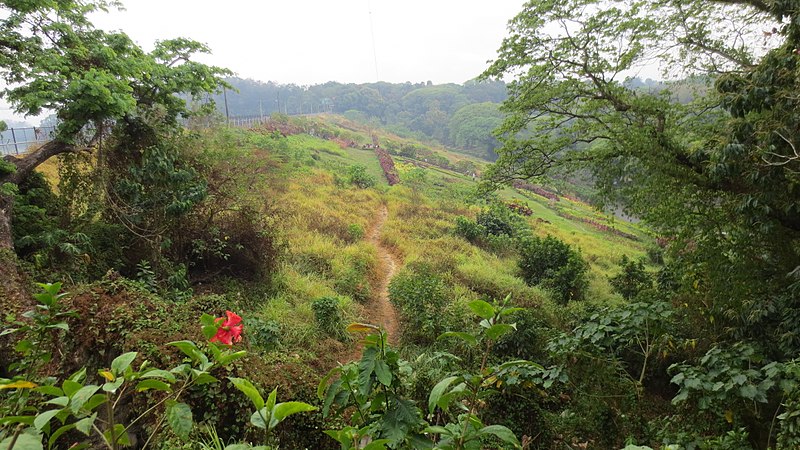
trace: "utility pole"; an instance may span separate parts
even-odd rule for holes
[[[227,90],[225,87],[223,91],[224,96],[225,110],[226,118],[226,122],[229,126],[230,120],[228,104],[227,95]]]

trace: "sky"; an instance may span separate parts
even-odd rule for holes
[[[493,59],[506,33],[507,22],[522,9],[524,0],[477,1],[473,0],[231,0],[226,1],[188,0],[124,0],[126,11],[97,15],[93,22],[106,29],[121,29],[147,50],[155,40],[180,36],[204,42],[212,48],[213,55],[202,61],[233,69],[240,77],[283,83],[316,84],[331,81],[362,83],[375,81],[461,83],[475,77],[485,69],[487,60]]]
[[[525,0],[279,0],[122,0],[126,10],[94,14],[91,19],[97,27],[108,30],[122,30],[146,50],[150,50],[156,40],[185,36],[207,44],[214,53],[197,58],[201,62],[229,68],[242,78],[302,85],[320,84],[329,81],[360,83],[377,81],[404,82],[462,83],[476,77],[487,67],[507,33],[507,24],[523,7]],[[20,119],[0,102],[0,119]],[[38,119],[28,118],[29,123],[38,123]]]

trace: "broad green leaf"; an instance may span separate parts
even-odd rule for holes
[[[267,429],[268,422],[271,420],[270,414],[266,407],[256,411],[251,415],[250,423],[258,428]]]
[[[190,407],[184,403],[180,403],[173,401],[169,401],[166,409],[167,421],[175,434],[185,440],[187,439],[192,430],[193,424],[192,412]]]
[[[493,306],[487,302],[482,300],[475,300],[468,303],[468,307],[477,315],[482,318],[487,320],[493,318],[495,313],[495,310]]]
[[[270,413],[272,412],[277,401],[277,387],[271,391],[265,404],[266,407]]]
[[[168,343],[168,344],[176,347],[184,353],[188,357],[195,361],[201,361],[205,357],[206,361],[207,358],[198,348],[194,342],[185,340],[181,341],[176,341]]]
[[[61,330],[69,331],[69,326],[68,324],[64,322],[59,322],[61,323],[58,323],[46,326],[46,328],[51,329],[63,329]]]
[[[739,390],[740,395],[746,399],[753,400],[756,396],[758,392],[756,386],[751,384],[746,384],[748,385],[741,386]]]
[[[137,352],[128,352],[120,355],[113,360],[111,364],[111,372],[117,376],[121,376],[125,371],[131,364],[138,354]]]
[[[103,433],[107,440],[110,442],[116,441],[116,444],[123,446],[127,446],[130,445],[130,440],[128,434],[125,430],[125,426],[121,424],[116,424],[114,427],[114,435],[112,439],[111,430],[108,430]]]
[[[63,392],[70,398],[79,390],[84,386],[80,383],[69,379],[63,382],[62,385]]]
[[[341,374],[342,370],[340,367],[336,367],[328,372],[322,379],[319,384],[317,390],[317,395],[318,399],[323,400],[325,396],[325,393],[328,388],[328,381],[333,377],[337,375]]]
[[[92,430],[92,426],[97,417],[96,411],[92,416],[87,417],[76,422],[75,425],[76,429],[88,436],[90,435]]]
[[[47,404],[51,404],[63,407],[66,407],[69,403],[69,398],[65,396],[61,396],[63,397],[57,397],[49,400],[44,403]]]
[[[462,332],[445,332],[440,335],[437,339],[442,339],[450,337],[454,337],[460,339],[464,341],[469,345],[475,347],[478,343],[476,337],[468,333]]]
[[[497,340],[502,336],[515,330],[514,326],[507,324],[494,324],[485,331],[487,337],[492,340]]]
[[[102,387],[103,391],[108,392],[114,392],[123,384],[125,380],[123,377],[118,377],[114,382],[110,382],[104,383]]]
[[[444,379],[437,383],[431,391],[429,398],[429,413],[432,414],[439,403],[439,401],[444,393],[449,387],[452,383],[459,379],[459,377],[451,376]]]
[[[452,435],[451,431],[444,427],[440,426],[428,426],[430,427],[426,427],[423,431],[424,433],[433,434]]]
[[[79,412],[84,405],[100,388],[100,386],[92,385],[87,386],[83,387],[79,390],[71,397],[70,402],[70,408],[75,414],[79,413]]]
[[[522,448],[518,440],[512,431],[506,427],[501,425],[490,425],[484,427],[479,430],[479,434],[491,434],[497,437],[503,441],[510,444],[514,445],[515,448]]]
[[[297,413],[314,411],[318,408],[303,402],[299,402],[294,401],[290,402],[280,403],[275,406],[270,421],[270,429],[272,429],[289,416]]]
[[[198,385],[210,384],[218,382],[219,380],[206,372],[202,372],[193,370],[195,377],[195,384]]]
[[[254,385],[248,380],[240,378],[228,377],[228,378],[234,386],[248,397],[254,405],[257,410],[259,410],[264,407],[265,403],[263,398]]]
[[[48,448],[52,448],[60,436],[69,431],[76,428],[76,423],[71,423],[73,424],[68,424],[60,427],[49,436],[48,443]]]
[[[92,411],[98,406],[106,402],[108,399],[107,395],[103,394],[95,394],[84,404],[84,409],[88,411]]]
[[[147,379],[139,382],[136,386],[136,391],[139,392],[151,389],[168,392],[171,392],[172,390],[170,385],[162,381],[153,379]]]
[[[47,425],[49,424],[50,420],[62,411],[61,409],[57,409],[53,410],[49,410],[41,413],[37,415],[33,423],[36,429],[40,431]]]
[[[239,351],[233,353],[221,355],[217,360],[220,365],[225,366],[247,355],[247,351]]]
[[[362,449],[363,450],[383,450],[387,449],[387,444],[391,441],[387,439],[378,439],[380,440],[375,440],[371,442]]]
[[[86,378],[87,371],[86,367],[84,367],[79,370],[71,375],[68,379],[70,381],[78,383],[83,383],[83,382]],[[67,393],[68,397],[71,394]],[[66,388],[64,392],[67,392]],[[82,384],[79,385],[82,386]]]
[[[171,383],[176,382],[176,377],[170,372],[164,370],[158,369],[154,369],[148,371],[141,376],[141,378],[161,378]]]
[[[17,424],[26,424],[32,427],[36,416],[8,416],[0,418],[0,425],[12,424],[16,423]]]
[[[42,437],[39,433],[33,433],[33,429],[28,429],[19,435],[14,445],[13,450],[43,450]],[[9,436],[0,442],[0,450],[8,450],[12,440],[13,440],[13,436]],[[28,430],[32,431],[28,432]]]
[[[385,386],[390,386],[393,380],[393,376],[389,367],[384,360],[377,360],[375,366],[375,373],[379,382]]]

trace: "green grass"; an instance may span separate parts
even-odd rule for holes
[[[285,138],[251,137],[244,139],[271,154],[280,156],[281,172],[287,174],[281,189],[262,193],[280,206],[287,253],[280,277],[283,287],[265,302],[260,315],[283,324],[285,346],[302,349],[310,339],[321,339],[310,304],[318,297],[344,296],[343,312],[347,320],[357,320],[363,316],[363,306],[345,292],[354,282],[344,283],[345,277],[360,276],[374,288],[379,280],[377,257],[374,247],[363,238],[354,243],[348,229],[355,224],[368,231],[383,201],[388,205],[390,214],[382,232],[382,241],[406,264],[424,264],[433,268],[449,285],[452,304],[451,314],[461,315],[465,301],[476,298],[499,299],[510,293],[518,304],[546,308],[554,318],[562,310],[551,301],[547,292],[525,284],[519,276],[514,250],[496,254],[475,246],[452,233],[456,218],[463,215],[474,219],[482,207],[469,203],[477,184],[471,177],[438,167],[424,167],[425,182],[413,188],[408,185],[388,186],[374,151],[357,148],[342,148],[335,142],[301,134]],[[586,302],[582,305],[571,305],[566,309],[579,311],[588,304],[621,301],[610,289],[608,277],[615,274],[622,254],[635,259],[645,256],[649,238],[640,226],[613,219],[586,204],[566,199],[552,201],[529,192],[508,188],[497,192],[500,200],[525,202],[534,212],[527,220],[534,233],[542,236],[551,234],[579,248],[590,265],[590,282]],[[378,182],[375,188],[359,189],[338,184],[349,166],[363,165]],[[343,129],[334,122],[327,122],[326,129],[355,142],[371,142],[369,131],[348,124]],[[638,242],[600,230],[588,223],[567,219],[565,215],[609,225],[640,238]],[[410,159],[394,157],[402,180],[415,165]],[[434,148],[452,160],[471,158]],[[364,267],[362,275],[352,275],[356,267]],[[380,140],[390,138],[378,131]]]

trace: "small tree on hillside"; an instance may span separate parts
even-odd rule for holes
[[[519,267],[526,283],[530,285],[539,285],[554,292],[559,302],[565,304],[571,300],[581,300],[588,282],[586,275],[588,264],[584,261],[579,252],[564,242],[552,236],[547,236],[546,238],[534,237],[522,241],[519,248],[520,254]]]

